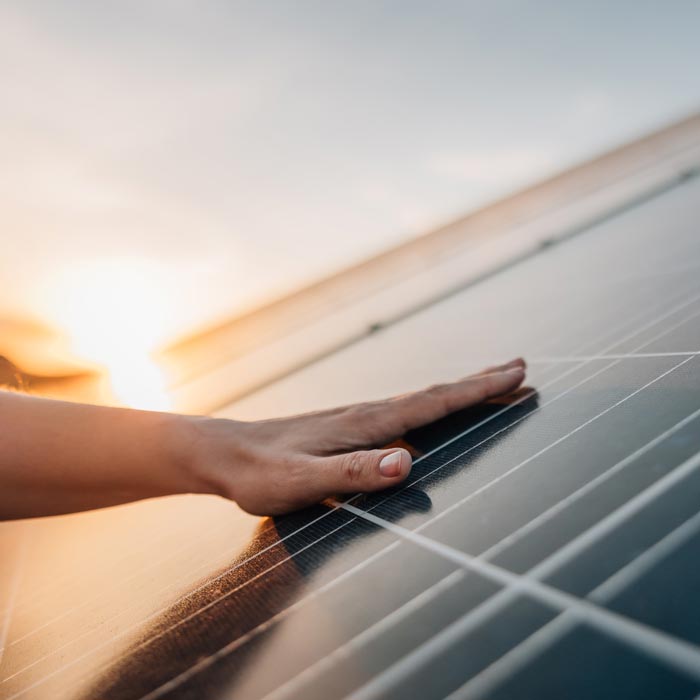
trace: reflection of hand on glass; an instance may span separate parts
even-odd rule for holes
[[[385,445],[407,431],[484,400],[514,391],[524,379],[524,362],[519,359],[461,380],[395,398],[281,419],[247,422],[93,406],[48,400],[0,391],[0,424],[4,430],[0,448],[0,517],[30,517],[101,507],[150,497],[181,493],[213,493],[235,500],[243,509],[256,514],[278,514],[313,504],[332,494],[378,490],[401,483],[410,472],[411,456],[401,448],[365,449]]]

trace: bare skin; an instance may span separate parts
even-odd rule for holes
[[[216,494],[237,502],[241,508],[253,514],[272,515],[295,510],[336,494],[375,491],[399,484],[409,475],[412,460],[407,450],[399,448],[381,448],[409,430],[431,422],[450,413],[516,390],[525,377],[525,362],[520,358],[458,381],[384,400],[280,419],[250,422],[113,408],[49,400],[0,391],[0,425],[4,426],[0,447],[0,518],[25,518],[93,509],[151,497],[188,493]]]

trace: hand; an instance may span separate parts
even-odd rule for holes
[[[520,358],[507,364],[490,368],[462,380],[385,400],[365,403],[287,418],[245,423],[221,419],[188,417],[193,428],[190,453],[192,467],[206,490],[234,500],[244,509],[252,514],[269,515],[280,514],[319,502],[330,495],[363,491],[374,491],[397,485],[409,475],[412,460],[407,450],[397,448],[373,449],[389,443],[409,430],[434,421],[450,413],[513,391],[523,382],[526,363]]]

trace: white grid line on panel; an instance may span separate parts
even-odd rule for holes
[[[488,694],[554,644],[576,626],[577,621],[564,613],[542,627],[448,696],[447,700],[474,700]],[[634,559],[598,586],[586,597],[597,604],[605,604],[649,571],[667,556],[700,532],[700,512],[673,530],[661,540]]]
[[[700,351],[677,351],[672,352],[634,353],[586,355],[579,355],[552,357],[536,357],[528,361],[531,365],[541,364],[570,363],[590,362],[598,360],[631,359],[665,358],[700,355]]]
[[[524,594],[550,607],[568,613],[580,621],[593,627],[627,645],[655,658],[696,681],[700,681],[700,648],[665,633],[548,585],[528,575],[519,575],[424,536],[345,503],[344,509],[390,531],[407,540],[504,586],[503,590],[464,616],[367,683],[349,696],[354,700],[367,700],[378,698],[416,668],[425,664],[447,649],[467,632],[504,607],[504,601],[511,602]],[[700,466],[700,455],[693,459],[693,470]]]
[[[503,609],[524,592],[546,603],[546,594],[528,587],[530,582],[552,590],[557,590],[540,581],[579,554],[601,537],[609,533],[695,471],[700,467],[700,452],[687,460],[592,527],[579,535],[524,575],[508,573],[512,578],[509,584],[502,580],[507,587],[479,607],[459,619],[453,626],[460,637],[481,624],[483,620]],[[700,681],[700,649],[640,623],[632,623],[640,637],[636,644],[631,628],[614,630],[615,625],[610,617],[605,624],[591,609],[602,610],[590,602],[583,608],[571,609],[579,620],[596,626],[646,653],[650,654],[681,672]],[[455,562],[462,561],[464,567],[486,576],[485,566],[506,571],[477,557],[473,557],[453,548],[384,520],[345,503],[343,509],[379,525]],[[399,671],[392,671],[394,665],[367,685],[367,693],[356,696],[364,699],[378,696],[374,689],[386,688],[397,680]],[[405,658],[405,668],[414,668],[419,659],[423,663],[436,652],[428,645],[438,646],[434,638]],[[615,613],[611,613],[617,622],[627,619]],[[555,607],[565,601],[557,603],[552,598],[551,605]],[[582,601],[565,593],[566,598]],[[384,674],[386,679],[380,680]]]

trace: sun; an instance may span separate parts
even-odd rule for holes
[[[51,281],[51,319],[67,334],[71,347],[77,358],[97,366],[107,373],[115,399],[123,405],[152,410],[168,410],[172,407],[163,372],[153,358],[153,353],[165,340],[172,321],[174,311],[167,299],[166,285],[161,284],[161,266],[152,261],[137,259],[88,260],[73,264],[61,271],[57,279]]]

